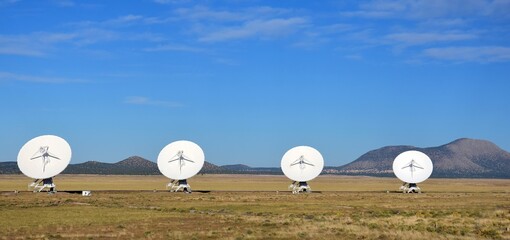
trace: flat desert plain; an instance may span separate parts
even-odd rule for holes
[[[191,194],[165,192],[165,187],[169,180],[162,176],[60,175],[54,178],[59,193],[54,194],[26,192],[27,186],[32,180],[21,175],[0,175],[0,239],[176,239],[478,239],[510,239],[510,179],[430,179],[418,185],[422,188],[423,194],[404,194],[396,192],[402,183],[395,178],[336,176],[325,175],[309,182],[314,192],[309,194],[292,195],[287,188],[291,181],[283,176],[241,175],[201,175],[193,177],[189,182],[195,192]],[[91,190],[92,194],[88,198],[70,191]]]

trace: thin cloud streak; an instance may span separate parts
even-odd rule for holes
[[[219,21],[239,21],[248,19],[250,16],[242,14],[241,12],[219,11],[215,11],[203,6],[196,6],[192,8],[182,8],[175,10],[175,14],[179,16],[183,19],[191,20],[198,21],[196,20]]]
[[[70,33],[37,32],[23,35],[0,35],[0,54],[18,55],[27,56],[41,56],[45,55],[52,50],[54,50],[56,45],[67,43],[79,45],[86,45],[102,41],[114,40],[118,38],[115,33],[94,29],[87,29]]]
[[[127,97],[124,101],[125,104],[138,105],[156,106],[172,108],[176,108],[183,107],[183,104],[177,102],[169,101],[153,100],[149,98],[141,96],[129,96],[131,97]]]
[[[0,3],[0,7],[5,6],[11,5],[21,1],[22,0],[1,0]]]
[[[36,49],[29,49],[23,46],[19,45],[10,45],[8,46],[4,46],[0,47],[0,55],[16,55],[20,56],[39,57],[43,56],[46,54],[44,52]]]
[[[84,21],[67,23],[66,25],[74,27],[79,27],[83,28],[92,27],[102,28],[119,27],[124,27],[139,23],[145,23],[147,19],[143,16],[142,15],[138,15],[128,14],[129,15],[125,15],[114,18],[109,19],[102,21]]]
[[[430,58],[441,60],[451,61],[458,62],[479,62],[483,63],[492,62],[501,62],[510,61],[510,47],[490,46],[485,46],[483,47],[455,47],[433,48],[428,48],[423,51],[423,55]]]
[[[436,18],[447,18],[453,16],[478,17],[509,17],[508,10],[510,6],[510,1],[504,0],[497,1],[479,0],[451,0],[447,1],[439,0],[416,0],[412,1],[404,0],[375,0],[377,1],[364,2],[358,6],[359,10],[341,12],[341,15],[347,17],[378,18],[424,19],[425,20]],[[507,9],[506,12],[501,9]]]
[[[157,16],[148,16],[144,14],[130,14],[65,24],[69,31],[57,32],[36,32],[19,35],[0,35],[0,55],[15,55],[29,57],[42,57],[65,51],[71,48],[88,50],[102,43],[114,43],[137,42],[135,50],[143,52],[167,52],[200,53],[213,51],[225,42],[259,40],[265,41],[284,40],[286,46],[309,50],[313,50],[338,44],[351,47],[343,55],[362,56],[369,59],[365,49],[385,48],[393,50],[394,55],[405,56],[403,53],[415,54],[411,58],[440,55],[429,51],[425,52],[425,47],[445,48],[460,44],[476,47],[476,40],[481,42],[494,37],[495,33],[508,32],[497,25],[490,29],[476,29],[468,25],[492,14],[501,18],[502,14],[493,11],[494,5],[504,6],[508,0],[500,1],[466,0],[464,5],[455,9],[460,0],[448,2],[433,0],[426,1],[378,0],[358,4],[351,12],[343,12],[342,15],[351,17],[363,15],[372,15],[374,21],[380,21],[381,17],[406,19],[406,24],[402,26],[391,26],[391,23],[379,28],[375,28],[355,22],[335,19],[326,19],[305,10],[259,6],[236,9],[225,7],[218,9],[202,5],[198,5],[186,8],[175,8],[169,13]],[[427,9],[434,8],[435,12],[429,14],[441,16],[437,19],[423,18],[422,8]],[[147,32],[140,32],[139,27],[154,24],[162,24],[152,28]],[[162,0],[160,3],[171,4],[183,1]],[[469,15],[478,6],[481,13]],[[216,58],[230,59],[230,56],[216,56]],[[185,44],[172,43],[177,40]],[[167,27],[172,30],[165,33]],[[113,47],[103,51],[112,51]],[[426,53],[419,56],[415,53]]]
[[[164,45],[160,45],[155,47],[143,49],[148,52],[163,52],[168,51],[187,52],[198,53],[205,52],[206,50],[202,48],[193,47],[189,46],[173,44],[168,44]]]
[[[277,18],[283,15],[292,12],[287,9],[268,7],[263,6],[257,7],[246,8],[238,11],[218,10],[213,10],[205,6],[198,5],[190,8],[180,8],[174,11],[175,15],[182,20],[197,22],[201,21],[214,22],[241,22]]]
[[[72,1],[68,0],[54,0],[53,2],[57,5],[61,7],[72,7],[76,6],[76,3]]]
[[[55,84],[76,83],[84,83],[88,81],[86,81],[78,79],[62,78],[58,77],[45,77],[29,75],[18,74],[9,72],[0,72],[0,80],[9,81],[18,81],[25,82],[38,83],[45,84],[43,83],[51,84]]]
[[[107,42],[124,41],[153,42],[160,42],[166,39],[158,34],[146,33],[131,34],[127,32],[112,31],[110,30],[99,28],[84,28],[75,31],[66,33],[64,32],[38,32],[21,35],[0,35],[0,55],[16,55],[23,56],[40,57],[68,46],[83,47],[99,43]]]
[[[176,4],[189,2],[189,0],[156,0],[152,1],[158,4]]]
[[[504,39],[508,34],[508,29],[505,24],[510,17],[510,0],[453,0],[449,1],[433,0],[371,0],[357,3],[354,8],[340,12],[340,16],[348,18],[365,18],[362,21],[378,24],[383,21],[385,27],[374,30],[368,30],[360,24],[354,27],[360,29],[357,33],[348,33],[346,37],[368,44],[371,49],[379,48],[385,46],[391,46],[394,56],[408,56],[412,59],[428,60],[432,59],[455,62],[476,62],[480,63],[493,62],[503,62],[510,61],[507,57],[504,43],[492,43],[501,46],[495,47],[483,46],[488,42],[495,42],[495,39]],[[493,24],[490,28],[478,28],[489,21]],[[404,24],[398,25],[392,23],[398,20]],[[353,54],[365,54],[361,51]],[[467,47],[459,47],[460,43]],[[408,31],[404,29],[414,29]]]
[[[418,45],[431,43],[442,42],[447,42],[467,40],[477,38],[477,36],[472,34],[460,33],[396,33],[392,34],[388,34],[385,38],[396,42],[401,43],[408,45]]]
[[[207,42],[217,42],[231,40],[241,39],[253,37],[264,38],[273,38],[279,36],[284,36],[292,33],[298,31],[298,29],[304,26],[308,22],[303,18],[297,18],[280,19],[260,20],[248,21],[243,26],[237,27],[227,28],[217,31],[209,33],[199,39],[200,41]]]

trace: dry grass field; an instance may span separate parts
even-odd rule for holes
[[[127,239],[131,238],[148,239],[373,239],[510,239],[510,180],[464,179],[431,179],[419,185],[425,193],[419,194],[403,194],[394,192],[402,184],[395,178],[383,178],[331,176],[321,176],[309,184],[316,193],[293,195],[286,189],[290,182],[283,176],[220,175],[206,175],[193,177],[189,182],[194,190],[212,190],[208,193],[196,192],[192,194],[172,193],[163,191],[168,180],[161,176],[100,176],[62,175],[54,178],[60,192],[54,194],[22,192],[15,194],[14,190],[26,190],[30,179],[17,175],[0,175],[0,239]],[[66,190],[92,190],[92,197],[62,192]],[[148,190],[144,191],[116,191],[112,190]]]

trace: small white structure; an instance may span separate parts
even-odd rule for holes
[[[41,179],[37,179],[33,182],[28,185],[28,190],[31,191],[36,192],[40,192],[46,189],[46,191],[50,192],[51,193],[56,193],[56,186],[53,182],[52,178],[47,178],[40,180]]]
[[[393,163],[393,171],[397,177],[404,182],[400,189],[403,193],[421,193],[421,189],[416,184],[424,181],[429,178],[432,173],[433,169],[433,164],[430,158],[425,154],[419,151],[411,150],[413,151],[407,151],[400,154],[396,157]]]
[[[18,166],[21,172],[25,175],[36,180],[28,185],[29,190],[36,192],[40,192],[48,188],[48,192],[55,193],[56,191],[56,186],[53,182],[53,177],[62,172],[68,165],[71,159],[72,152],[69,144],[62,138],[52,135],[44,135],[32,139],[23,145],[19,152],[17,160]]]
[[[289,179],[293,180],[293,183],[289,185],[289,189],[292,190],[292,194],[306,193],[310,193],[311,189],[307,182],[317,177],[321,173],[324,166],[324,161],[322,156],[319,151],[311,147],[307,146],[299,146],[291,149],[286,152],[282,158],[281,163],[281,168],[283,172]]]
[[[186,179],[182,179],[184,180],[173,180],[169,183],[168,183],[166,188],[171,192],[177,192],[181,191],[187,193],[191,193],[192,191],[190,185],[188,184]]]
[[[169,191],[174,192],[182,191],[186,193],[192,193],[191,188],[187,181],[187,179],[192,177],[200,171],[204,165],[205,157],[203,150],[196,144],[190,141],[180,140],[171,143],[164,147],[160,153],[157,161],[160,172],[167,177],[173,180],[166,186]]]
[[[293,194],[306,193],[311,193],[311,189],[307,182],[301,182],[295,181],[291,183],[288,188],[291,190]]]

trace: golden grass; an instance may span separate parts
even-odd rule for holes
[[[59,190],[164,190],[169,179],[161,175],[138,176],[122,175],[64,175],[53,178]],[[287,187],[292,182],[283,175],[233,175],[208,174],[196,176],[188,180],[193,189],[198,190],[239,191],[288,191]],[[383,178],[359,176],[322,175],[309,183],[313,191],[371,191],[382,192],[398,190],[401,183],[397,178]],[[510,192],[510,180],[506,179],[430,179],[419,185],[424,192]],[[22,191],[27,190],[27,185],[33,180],[21,175],[0,175],[0,191]]]
[[[323,193],[295,195],[286,192],[289,181],[281,176],[213,175],[196,176],[189,181],[194,189],[209,190],[265,190],[265,192],[217,192],[188,194],[159,191],[153,192],[115,192],[98,190],[132,189],[147,190],[155,189],[162,190],[168,180],[159,176],[95,176],[63,175],[54,179],[60,190],[93,190],[91,198],[62,192],[52,195],[44,194],[3,192],[0,196],[0,239],[56,239],[60,238],[79,239],[123,239],[136,238],[161,239],[383,239],[510,239],[510,180],[484,180],[432,179],[420,185],[426,193],[420,194],[385,193],[399,188],[400,182],[390,178],[322,176],[310,183],[313,189]],[[19,176],[0,176],[0,190],[25,190],[30,179]]]

